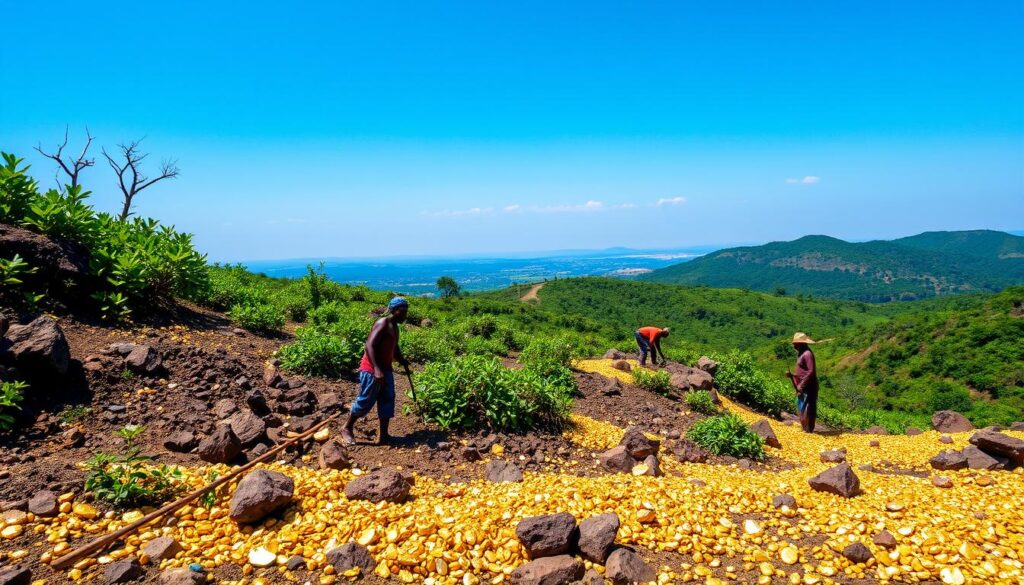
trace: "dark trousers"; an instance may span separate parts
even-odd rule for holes
[[[815,427],[818,394],[817,390],[802,392],[797,397],[798,413],[802,428],[806,432],[813,432]]]
[[[651,352],[652,358],[652,362],[656,362],[657,356],[647,338],[637,331],[634,335],[639,347],[639,361],[640,365],[645,365],[648,353]]]

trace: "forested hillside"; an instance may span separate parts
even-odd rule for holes
[[[991,230],[965,232],[931,232],[899,240],[852,243],[826,236],[807,236],[791,242],[775,242],[760,246],[724,249],[691,261],[657,270],[641,277],[644,281],[667,283],[742,288],[790,295],[799,294],[873,302],[917,299],[974,292],[992,292],[1024,282],[1024,238]]]

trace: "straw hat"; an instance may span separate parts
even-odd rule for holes
[[[794,344],[813,344],[820,343],[811,338],[806,334],[802,332],[798,332],[794,334],[792,342]]]

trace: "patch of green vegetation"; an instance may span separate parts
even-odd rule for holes
[[[712,397],[710,392],[705,390],[695,390],[687,393],[685,399],[687,404],[691,411],[708,415],[716,414],[719,410]]]
[[[106,502],[118,509],[158,504],[169,499],[181,491],[183,486],[181,482],[182,475],[178,469],[163,465],[155,466],[150,464],[152,458],[141,454],[141,450],[136,441],[144,431],[144,426],[130,425],[114,433],[125,442],[121,454],[111,455],[101,452],[96,454],[86,463],[88,471],[84,489],[92,493],[96,500]]]
[[[24,396],[24,392],[28,385],[20,381],[9,381],[0,384],[0,431],[8,431],[13,428],[16,420],[12,413],[19,410]]]
[[[763,439],[757,435],[735,414],[729,412],[695,423],[687,433],[686,437],[713,454],[741,458],[747,458],[757,461],[764,461],[767,457],[764,448]]]
[[[508,431],[523,431],[539,428],[558,428],[564,423],[571,407],[573,389],[560,383],[558,379],[547,378],[528,368],[516,369],[505,367],[498,360],[481,356],[465,356],[449,361],[429,364],[415,379],[415,407],[424,418],[444,429],[471,429],[484,427]]]
[[[58,416],[64,424],[71,424],[81,419],[89,413],[91,409],[87,406],[83,405],[66,405],[60,412]]]
[[[635,385],[647,391],[653,392],[665,396],[669,396],[672,390],[671,377],[668,372],[661,370],[652,370],[642,367],[635,367],[632,371],[633,380]]]

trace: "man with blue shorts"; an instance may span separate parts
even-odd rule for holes
[[[375,322],[368,337],[359,368],[360,391],[350,410],[350,414],[342,430],[342,438],[347,445],[355,445],[354,426],[357,420],[367,415],[375,404],[377,408],[380,427],[378,443],[384,445],[389,442],[388,425],[395,412],[395,385],[393,371],[393,362],[397,361],[408,369],[408,362],[403,356],[399,347],[399,325],[407,319],[409,304],[403,297],[395,297],[389,303],[386,314]]]

